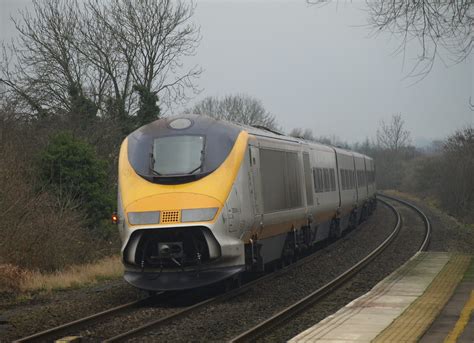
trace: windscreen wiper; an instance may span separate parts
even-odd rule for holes
[[[193,174],[194,173],[202,168],[202,162],[198,167],[187,173],[189,176],[189,174]]]
[[[150,154],[149,165],[149,169],[151,173],[157,176],[161,176],[163,174],[158,173],[154,168],[155,161],[154,156],[152,151]]]

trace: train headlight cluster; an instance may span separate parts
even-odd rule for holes
[[[160,221],[160,211],[149,211],[145,212],[129,212],[128,215],[128,219],[129,223],[133,225],[154,224],[158,224]]]
[[[218,210],[218,208],[203,208],[201,209],[185,209],[181,211],[181,221],[184,222],[210,221],[214,218]]]

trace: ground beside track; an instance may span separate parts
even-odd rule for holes
[[[91,314],[95,312],[137,299],[143,294],[130,287],[121,280],[103,281],[96,285],[83,288],[53,292],[49,294],[35,294],[31,298],[25,297],[16,299],[4,294],[0,294],[0,341],[10,341],[15,338]],[[460,252],[474,254],[474,235],[471,229],[459,224],[456,220],[437,210],[413,199],[409,198],[408,200],[419,206],[429,217],[433,226],[433,234],[431,243],[428,250],[437,251]],[[204,323],[194,332],[204,332],[210,330],[218,330],[228,315],[221,313],[215,329],[210,328]],[[350,287],[357,288],[362,287],[365,281],[361,280],[352,282]],[[194,336],[193,340],[200,340],[198,336]],[[249,308],[250,313],[255,309]]]
[[[391,244],[372,262],[358,273],[352,280],[331,294],[326,298],[308,309],[305,313],[299,316],[280,329],[275,331],[259,340],[261,342],[271,342],[286,341],[320,321],[355,299],[369,291],[374,286],[383,279],[410,259],[418,250],[424,238],[425,230],[424,224],[421,218],[412,210],[400,204],[390,201],[400,213],[402,218],[402,228]]]
[[[326,299],[315,306],[286,326],[259,341],[285,341],[308,328],[338,310],[340,302],[346,304],[370,290],[372,286],[376,284],[383,274],[389,274],[404,258],[408,259],[415,251],[410,238],[410,232],[414,229],[418,231],[422,229],[421,224],[421,219],[416,219],[416,213],[397,204],[406,223],[410,223],[409,227],[405,226],[398,238],[386,252],[381,254],[375,263],[371,264],[360,273],[350,284],[346,285]],[[397,193],[392,195],[407,200],[420,208],[428,217],[432,225],[432,235],[428,251],[468,254],[474,254],[474,229],[460,223],[454,219],[437,209],[429,206],[419,199],[409,196],[403,197],[403,194]],[[413,224],[412,218],[417,220],[419,224]],[[390,264],[393,267],[387,268]]]
[[[245,293],[230,300],[204,307],[192,315],[182,318],[132,340],[136,342],[166,340],[178,342],[199,341],[226,341],[230,339],[318,288],[338,275],[364,257],[385,239],[393,230],[395,223],[395,217],[391,210],[381,204],[372,217],[340,240],[315,253],[312,261],[281,274],[277,277],[260,283]]]
[[[121,279],[100,282],[102,283],[77,289],[35,294],[28,297],[17,298],[0,294],[0,342],[7,342],[67,322],[116,306],[141,298],[144,294],[128,285]]]
[[[427,215],[432,225],[432,234],[429,246],[426,251],[460,253],[474,255],[474,225],[469,226],[461,223],[453,217],[430,205],[424,200],[411,195],[394,191],[388,191],[386,194],[400,198],[414,204]]]

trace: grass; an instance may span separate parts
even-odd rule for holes
[[[383,193],[384,193],[390,196],[398,197],[402,197],[408,200],[415,201],[420,201],[421,199],[413,194],[401,192],[397,190],[391,189],[386,189],[388,190],[383,190],[382,194]]]
[[[111,256],[103,259],[97,262],[83,265],[78,265],[69,267],[64,270],[51,273],[45,273],[30,271],[23,271],[16,267],[9,265],[0,266],[0,283],[0,291],[5,291],[20,294],[24,294],[45,291],[61,290],[86,286],[102,281],[120,277],[123,273],[123,267],[119,256]]]
[[[463,280],[469,281],[472,280],[474,281],[474,256],[472,256],[471,259],[471,263],[464,276]]]

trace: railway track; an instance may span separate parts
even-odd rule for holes
[[[135,337],[182,317],[186,316],[203,307],[211,304],[226,301],[246,292],[259,283],[276,277],[292,269],[314,260],[314,256],[310,255],[285,268],[258,278],[245,284],[241,287],[187,306],[179,308],[160,309],[159,313],[154,315],[153,308],[149,308],[150,312],[148,318],[159,317],[159,318],[123,331],[115,336],[104,339],[105,342],[119,342]],[[128,311],[139,311],[149,303],[153,297],[149,297],[144,299],[110,309],[72,322],[20,339],[14,342],[24,342],[47,341],[63,337],[65,333],[72,335],[80,333],[87,326],[94,325],[102,321],[113,319]],[[401,226],[400,216],[394,207],[383,201],[397,215],[397,224],[388,238],[366,258],[355,265],[351,270],[344,273],[340,276],[301,301],[301,304],[292,305],[286,314],[292,316],[300,311],[347,280],[376,256],[393,240]],[[254,337],[258,337],[264,332],[275,325],[273,317],[234,339],[236,342],[250,340]],[[276,315],[278,322],[287,318],[283,311]],[[165,297],[166,293],[159,293],[155,298]]]
[[[236,343],[254,341],[263,336],[263,335],[279,325],[303,312],[307,308],[316,302],[335,290],[354,276],[361,269],[367,265],[389,245],[399,231],[402,224],[400,214],[392,204],[379,198],[377,198],[391,208],[397,216],[397,223],[391,235],[367,256],[345,272],[302,299],[248,330],[234,338],[230,341]],[[425,227],[425,236],[422,243],[418,249],[419,252],[426,250],[428,246],[431,233],[431,225],[428,218],[419,208],[408,202],[394,197],[378,194],[378,196],[384,198],[396,201],[416,211],[423,220]]]
[[[149,298],[142,299],[105,310],[101,312],[64,324],[36,333],[32,335],[15,340],[14,343],[32,342],[39,341],[46,341],[53,340],[59,337],[66,332],[72,330],[81,328],[87,325],[110,317],[117,314],[140,306],[145,304],[152,297],[147,297]],[[161,294],[157,294],[158,297]]]

